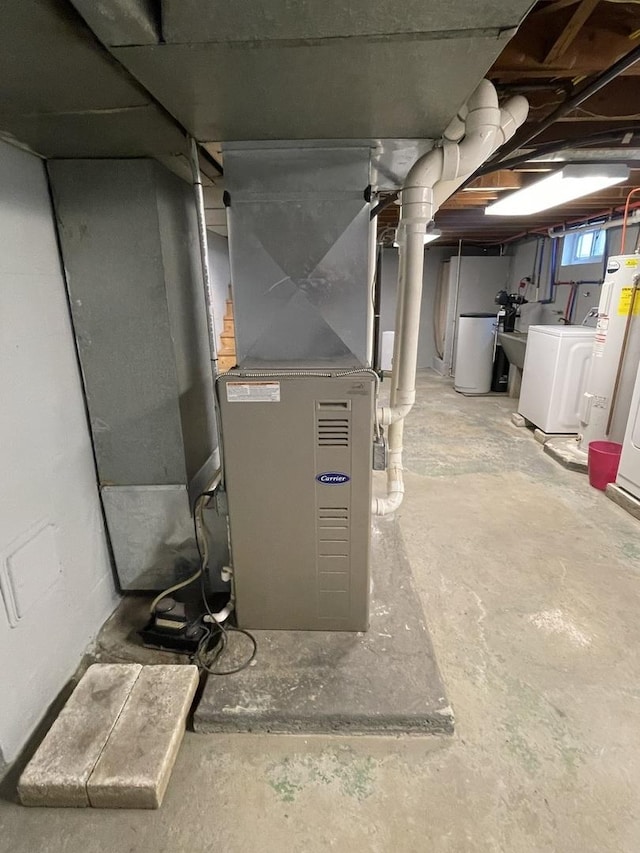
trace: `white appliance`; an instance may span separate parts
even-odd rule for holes
[[[395,334],[394,331],[384,331],[382,334],[382,339],[380,365],[380,369],[385,372],[391,372],[393,365],[393,355]]]
[[[459,316],[471,312],[492,312],[496,315],[495,298],[496,293],[508,285],[510,262],[509,256],[468,256],[459,258],[455,257],[444,263],[437,287],[434,315],[436,348],[439,354],[433,361],[433,368],[441,375],[449,375],[455,363],[459,330],[457,323]]]
[[[579,428],[579,409],[587,378],[596,329],[580,326],[536,325],[529,327],[518,412],[546,433],[577,433]]]
[[[622,255],[609,258],[599,301],[596,332],[588,377],[580,410],[581,449],[586,452],[591,441],[598,440],[609,440],[622,443],[625,433],[640,356],[640,293],[633,301],[633,313],[630,314],[634,289],[634,282],[640,270],[640,258],[636,255]]]
[[[454,377],[454,390],[467,394],[484,394],[489,392],[491,387],[497,317],[495,313],[474,312],[459,315],[458,332]]]
[[[617,478],[617,484],[640,500],[640,370],[639,368],[636,380],[630,409],[630,413],[623,443],[623,448]]]

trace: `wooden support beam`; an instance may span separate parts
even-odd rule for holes
[[[556,2],[549,3],[549,4],[533,11],[529,17],[529,18],[541,16],[556,13],[561,10],[576,4],[580,0],[556,0]]]
[[[560,59],[549,64],[551,34],[560,30],[567,21],[567,13],[571,18],[571,9],[560,11],[557,22],[550,16],[531,15],[525,21],[516,34],[507,44],[489,74],[491,80],[507,82],[515,80],[566,78],[573,80],[578,77],[595,74],[610,66],[634,46],[629,36],[640,28],[640,4],[600,2],[566,47]],[[637,64],[625,72],[625,76],[637,76],[640,71]]]
[[[464,189],[463,193],[472,193],[489,192],[497,190],[514,190],[520,188],[521,184],[521,177],[518,173],[508,170],[502,170],[477,178],[473,181]]]
[[[558,62],[568,48],[573,42],[581,29],[591,15],[600,0],[581,0],[577,8],[545,57],[543,64],[548,65],[552,65]]]
[[[619,120],[622,124],[629,120],[633,121],[633,117],[640,114],[640,98],[638,94],[638,82],[635,78],[621,77],[612,81],[603,89],[591,97],[572,113],[559,121],[571,121],[576,119],[594,121],[602,121]],[[530,117],[533,122],[537,120],[543,115],[549,113],[567,96],[563,93],[552,89],[528,92],[527,96],[530,104]]]

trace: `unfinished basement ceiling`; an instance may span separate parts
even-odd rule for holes
[[[301,0],[295,4],[288,0],[162,0],[157,4],[135,0],[74,0],[74,4],[115,58],[200,142],[272,139],[352,139],[437,137],[500,53],[529,8],[531,0],[484,0],[470,5],[467,0],[409,0],[401,4],[387,0]]]
[[[547,229],[595,218],[620,216],[629,190],[640,185],[640,62],[635,63],[586,101],[557,120],[528,145],[510,155],[527,154],[530,160],[508,170],[498,161],[494,172],[483,176],[445,202],[436,216],[436,223],[443,235],[441,242],[457,243],[459,239],[484,245],[500,244],[527,234],[546,233]],[[516,138],[524,139],[563,102],[640,45],[640,3],[605,0],[547,0],[537,3],[488,73],[502,98],[523,93],[532,104],[527,121]],[[484,216],[485,206],[507,193],[542,177],[538,168],[560,168],[563,162],[625,162],[631,169],[629,180],[599,193],[525,217]],[[379,234],[390,244],[398,218],[398,206],[392,205],[379,215]]]
[[[640,43],[640,3],[615,0],[540,0],[516,32],[530,0],[486,0],[472,5],[465,0],[409,0],[401,5],[384,0],[175,0],[4,0],[0,31],[0,135],[15,139],[45,157],[156,157],[189,179],[185,133],[193,133],[215,157],[220,142],[259,139],[330,139],[375,140],[381,190],[395,189],[412,163],[437,136],[487,71],[503,98],[521,91],[533,104],[524,134],[566,98]],[[485,178],[447,202],[436,217],[446,240],[493,244],[602,212],[618,213],[629,188],[640,185],[640,130],[639,63],[548,129],[523,151],[533,160],[541,144],[564,143],[562,157],[574,161],[623,157],[632,170],[629,183],[528,219],[484,217],[484,207],[511,187],[534,180],[530,163]],[[208,187],[209,221],[225,231],[220,177],[210,159],[201,163],[216,186]],[[392,234],[398,211],[393,205],[379,217],[380,233]]]

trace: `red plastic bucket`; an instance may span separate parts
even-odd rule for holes
[[[609,483],[615,482],[617,475],[622,449],[622,445],[616,442],[602,441],[589,442],[588,453],[588,472],[590,485],[595,488],[604,491]]]

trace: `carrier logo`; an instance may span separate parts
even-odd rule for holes
[[[339,472],[324,472],[316,476],[316,480],[321,483],[327,485],[341,485],[349,482],[351,478],[347,474]]]

